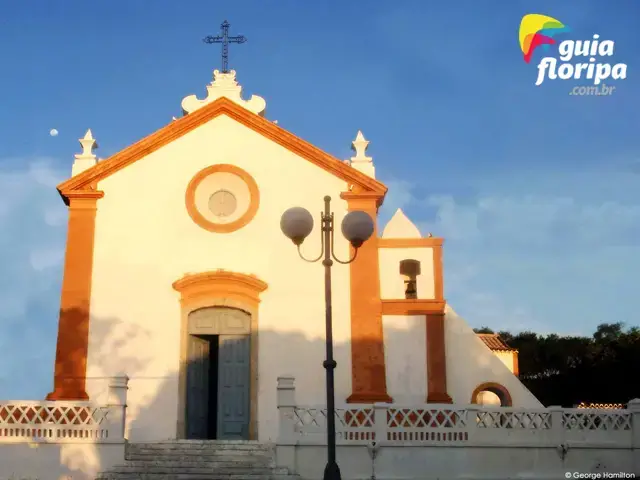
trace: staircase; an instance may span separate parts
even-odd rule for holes
[[[192,440],[175,440],[165,442],[128,444],[125,453],[125,462],[99,474],[96,480],[293,480],[300,479],[297,475],[290,474],[287,469],[275,467],[275,455],[274,446],[251,441],[214,441]]]

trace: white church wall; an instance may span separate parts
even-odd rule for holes
[[[100,182],[98,188],[106,193],[98,203],[91,303],[92,318],[87,376],[102,377],[124,373],[131,377],[127,428],[130,441],[175,438],[177,418],[180,317],[179,294],[172,289],[172,283],[187,273],[221,269],[255,275],[269,285],[261,296],[259,350],[259,429],[261,441],[274,438],[277,430],[275,392],[276,376],[293,373],[299,380],[300,401],[315,402],[325,396],[322,363],[324,356],[324,298],[322,266],[301,261],[293,244],[280,232],[279,217],[288,207],[303,206],[313,213],[316,223],[314,231],[302,249],[307,256],[316,257],[320,247],[317,215],[323,207],[323,196],[332,195],[337,225],[346,213],[346,203],[338,198],[346,188],[345,182],[225,116],[220,116]],[[211,233],[197,226],[188,215],[185,206],[185,190],[192,177],[203,168],[218,163],[233,164],[247,171],[257,182],[260,192],[260,206],[254,219],[242,229],[228,234]],[[335,265],[333,281],[334,335],[336,346],[336,389],[338,400],[342,402],[351,392],[350,322],[349,266]],[[347,241],[336,235],[336,253],[345,259],[349,254]],[[97,395],[100,389],[88,385],[90,395]]]
[[[401,299],[405,298],[405,278],[399,273],[400,261],[410,259],[420,261],[421,273],[417,278],[417,295],[419,299],[434,299],[433,248],[380,248],[379,252],[381,295],[381,299]]]
[[[452,399],[454,404],[469,404],[474,390],[482,383],[493,382],[504,386],[510,393],[514,407],[538,408],[543,406],[508,368],[482,341],[464,319],[457,314],[451,307],[447,305],[445,315],[445,335],[447,378],[447,390]]]
[[[389,394],[397,404],[412,404],[424,402],[427,396],[426,345],[426,326],[424,316],[392,316],[384,315],[383,320],[387,389]]]

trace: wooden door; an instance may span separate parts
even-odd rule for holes
[[[223,440],[232,440],[236,439],[243,440],[249,439],[250,399],[250,335],[220,335],[219,340],[217,421],[217,438]]]
[[[209,340],[193,335],[189,335],[187,374],[187,396],[186,431],[188,439],[209,439],[208,427],[209,411],[209,392],[210,344]]]

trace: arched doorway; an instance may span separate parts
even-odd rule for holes
[[[501,384],[493,382],[486,382],[477,386],[473,392],[471,398],[471,403],[489,406],[493,406],[512,407],[512,399],[508,390]]]
[[[251,339],[251,315],[240,309],[216,306],[203,308],[192,311],[188,317],[188,337],[186,370],[185,415],[186,439],[249,440],[250,409],[251,357],[250,353]]]
[[[267,288],[267,284],[252,275],[222,270],[212,271],[186,275],[172,285],[180,293],[181,315],[180,356],[177,438],[199,437],[254,440],[258,438],[257,424],[259,295]],[[217,415],[223,407],[219,404],[228,400],[231,404],[240,400],[245,409],[240,418],[221,418]],[[242,376],[242,381],[232,380],[238,388],[230,389],[218,383],[224,373],[219,370],[221,362],[227,364],[229,372],[234,371]],[[206,411],[207,422],[200,421],[200,431],[188,411],[203,418]],[[203,378],[206,368],[213,374],[205,378],[209,382],[206,386]],[[210,367],[217,363],[217,379]],[[230,394],[218,396],[223,389]],[[210,387],[217,385],[217,391]]]

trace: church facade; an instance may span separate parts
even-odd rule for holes
[[[107,388],[106,378],[125,374],[130,378],[127,407],[127,437],[132,441],[197,438],[276,440],[278,431],[275,383],[280,375],[294,375],[299,404],[324,405],[324,279],[321,266],[301,260],[294,244],[280,232],[281,213],[296,205],[320,213],[325,195],[331,197],[336,226],[349,211],[363,210],[373,218],[377,228],[350,265],[333,264],[333,326],[336,362],[336,400],[337,404],[407,403],[467,404],[481,402],[488,391],[504,406],[539,407],[540,403],[517,378],[517,354],[510,352],[511,364],[493,351],[446,302],[444,294],[443,238],[422,235],[400,209],[386,225],[378,225],[377,214],[388,188],[376,178],[372,159],[366,153],[368,143],[360,132],[353,143],[355,156],[347,161],[333,157],[265,118],[266,102],[257,96],[244,100],[234,72],[216,72],[203,101],[191,95],[181,102],[185,115],[107,159],[98,161],[93,152],[96,144],[90,131],[81,141],[84,151],[76,157],[71,177],[57,187],[69,210],[68,230],[53,389],[48,400],[104,400]],[[300,249],[306,257],[315,257],[321,249],[319,223]],[[345,260],[352,256],[351,247],[337,229],[334,248],[338,257]]]

